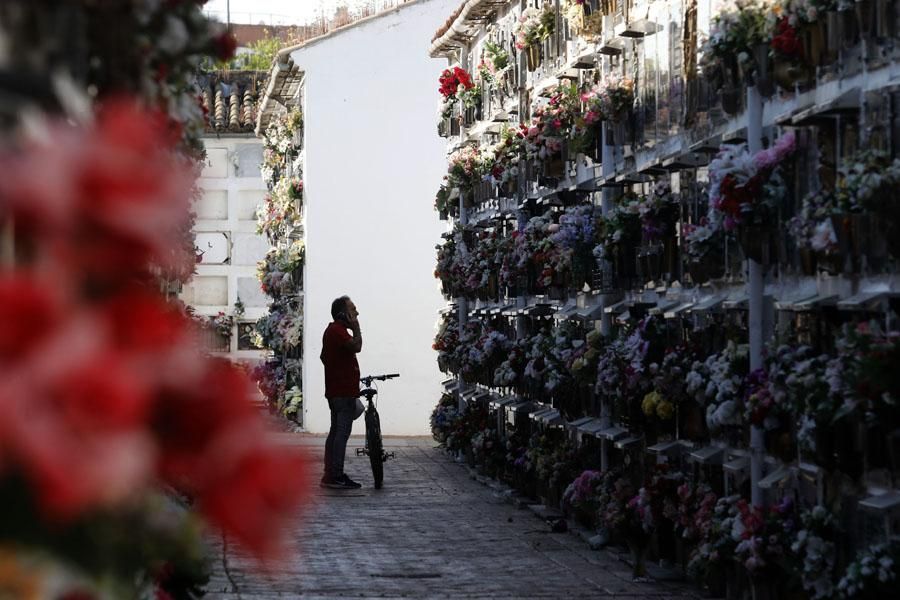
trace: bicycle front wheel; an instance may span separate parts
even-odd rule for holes
[[[376,411],[367,412],[365,416],[366,426],[366,434],[368,453],[372,469],[375,489],[381,489],[383,482],[383,467],[384,461],[382,439],[380,429],[380,418]]]

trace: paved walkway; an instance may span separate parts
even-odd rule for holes
[[[585,541],[572,533],[552,533],[549,526],[528,510],[516,507],[495,490],[474,480],[465,466],[455,463],[428,438],[385,439],[386,448],[397,456],[385,464],[385,488],[374,491],[367,457],[355,457],[354,450],[363,440],[353,438],[348,447],[347,473],[365,486],[360,491],[317,490],[316,504],[303,522],[298,522],[292,533],[300,548],[299,554],[280,568],[271,580],[252,573],[252,563],[230,549],[223,562],[222,546],[217,544],[215,570],[207,589],[209,598],[237,599],[312,598],[352,597],[357,598],[654,598],[683,599],[699,597],[694,587],[668,582],[632,583],[630,568],[609,551],[591,551]],[[282,434],[287,443],[310,444],[321,457],[323,438],[299,434]]]

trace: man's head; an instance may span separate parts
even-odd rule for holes
[[[354,303],[349,297],[345,295],[338,298],[333,301],[331,307],[331,315],[334,320],[340,320],[348,322],[354,321],[359,314]]]

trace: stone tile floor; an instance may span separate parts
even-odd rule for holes
[[[387,438],[384,445],[397,456],[385,464],[385,484],[382,490],[374,490],[367,457],[356,457],[354,450],[363,440],[353,437],[348,446],[347,474],[364,485],[360,491],[315,490],[315,502],[303,520],[296,523],[291,532],[299,551],[267,577],[255,574],[252,562],[230,547],[226,553],[220,540],[212,542],[215,556],[214,572],[207,589],[208,597],[225,599],[324,598],[350,597],[357,598],[643,598],[690,599],[702,597],[694,586],[675,582],[632,582],[630,569],[613,551],[592,551],[582,538],[572,533],[555,533],[531,511],[514,506],[498,490],[475,481],[466,467],[455,462],[429,438]],[[300,434],[278,434],[284,443],[309,445],[316,456],[321,457],[324,441],[322,437]]]

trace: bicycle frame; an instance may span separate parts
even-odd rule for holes
[[[399,377],[399,373],[390,375],[370,376],[364,377],[360,380],[366,387],[359,392],[359,396],[365,396],[367,403],[364,415],[366,427],[366,436],[365,447],[356,449],[356,456],[369,455],[376,489],[381,489],[383,480],[383,463],[396,455],[392,452],[388,453],[384,451],[380,427],[380,416],[378,415],[374,399],[378,392],[371,384],[378,379],[382,381]]]

